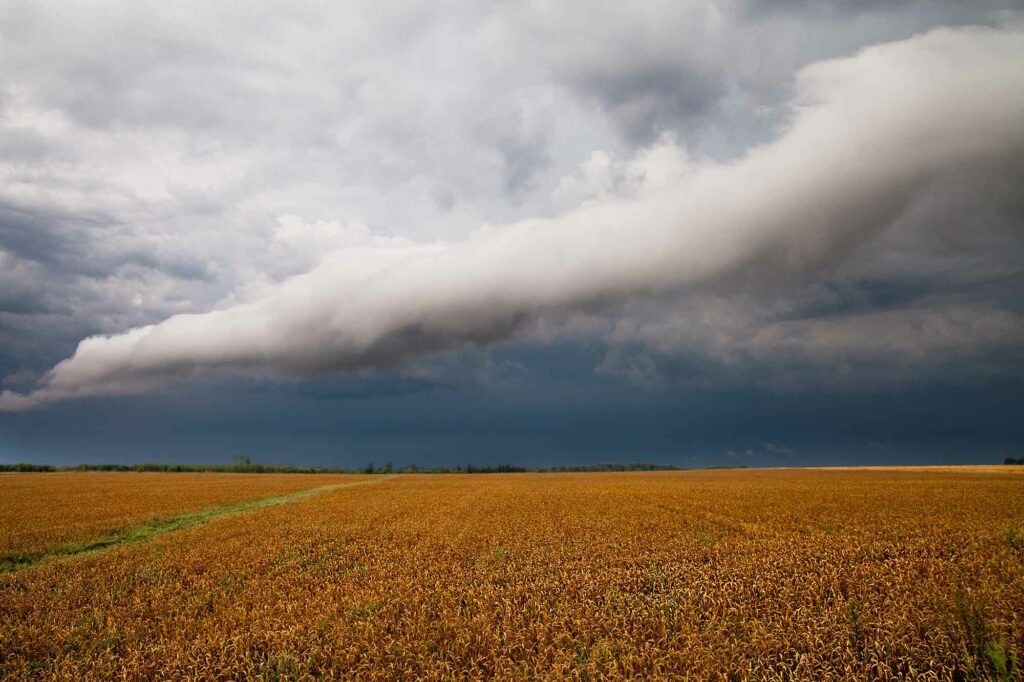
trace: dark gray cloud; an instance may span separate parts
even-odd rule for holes
[[[247,453],[259,462],[362,467],[369,462],[444,466],[513,463],[541,466],[558,464],[648,460],[688,466],[728,465],[766,465],[992,463],[1020,451],[1024,420],[1018,384],[977,388],[928,385],[865,393],[843,392],[760,393],[755,391],[634,390],[611,377],[593,376],[592,354],[574,344],[507,348],[495,352],[496,362],[513,360],[528,368],[522,384],[497,389],[466,387],[397,393],[391,377],[348,378],[353,395],[332,394],[329,399],[299,395],[287,386],[269,386],[257,393],[239,393],[210,382],[149,397],[110,398],[54,403],[49,409],[0,415],[0,461],[36,461],[71,464],[87,461],[150,461],[230,463],[232,454]],[[791,455],[770,452],[767,443],[793,451]]]
[[[53,263],[67,258],[76,252],[76,237],[73,226],[68,225],[69,217],[56,214],[39,213],[30,208],[8,204],[4,205],[0,204],[0,246],[5,252],[18,259],[38,263]],[[79,219],[88,220],[87,216]]]
[[[651,63],[630,63],[628,56],[620,62],[610,65],[599,65],[567,76],[569,83],[587,96],[595,98],[633,144],[649,144],[666,131],[688,131],[696,121],[704,122],[728,92],[728,86],[719,73],[698,71],[688,64],[675,64],[658,61]]]
[[[806,391],[812,388],[861,391],[934,382],[938,378],[945,384],[984,384],[995,379],[1019,381],[1024,375],[1024,315],[994,306],[948,302],[811,317],[796,317],[790,309],[758,310],[735,301],[713,302],[705,300],[696,305],[676,307],[672,312],[648,320],[629,318],[619,321],[608,336],[610,349],[599,369],[654,389],[677,385],[703,389],[753,387],[775,391]]]

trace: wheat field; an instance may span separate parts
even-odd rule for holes
[[[319,492],[223,515],[90,551],[12,567],[0,576],[0,674],[10,679],[700,679],[1019,679],[1024,639],[1024,478],[1000,467],[975,470],[737,470],[646,473],[368,476],[340,488],[294,475],[290,480]],[[73,492],[47,516],[20,509],[7,492],[37,475],[0,477],[5,535],[37,549],[55,541],[49,523],[83,513]],[[134,519],[150,517],[135,503],[132,488],[150,480],[131,473],[111,475]],[[153,474],[169,486],[194,491],[193,506],[225,499],[195,492],[213,473],[197,482],[181,474]],[[282,489],[264,488],[243,488],[251,498]],[[61,474],[95,482],[92,474]],[[114,497],[104,509],[119,514]]]

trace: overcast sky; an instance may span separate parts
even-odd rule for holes
[[[224,461],[241,452],[268,463],[358,466],[370,461],[426,465],[654,460],[683,466],[997,461],[1024,452],[1024,13],[1014,2],[682,2],[52,3],[0,2],[0,461]]]

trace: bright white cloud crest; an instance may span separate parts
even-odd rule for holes
[[[567,312],[650,294],[668,293],[721,280],[756,265],[786,271],[806,271],[891,224],[915,196],[949,171],[1002,162],[1024,152],[1024,31],[1017,29],[939,29],[901,42],[868,48],[849,58],[816,63],[798,72],[790,124],[778,138],[731,162],[687,161],[669,137],[634,168],[636,181],[612,191],[606,182],[597,195],[561,215],[482,228],[463,241],[425,244],[375,238],[359,225],[314,224],[311,236],[325,244],[338,239],[341,247],[306,273],[263,288],[259,297],[199,314],[175,315],[160,323],[82,341],[73,356],[56,365],[32,392],[1,394],[0,409],[26,409],[54,399],[136,391],[185,375],[217,369],[260,369],[295,375],[396,366],[426,354],[515,338],[539,315]],[[285,217],[278,238],[296,241],[302,226]]]

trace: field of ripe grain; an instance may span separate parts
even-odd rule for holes
[[[269,508],[214,519],[207,524],[108,550],[0,575],[0,676],[74,679],[421,678],[962,679],[1020,679],[1016,661],[1024,651],[1024,478],[1001,471],[745,470],[702,472],[395,476]]]
[[[355,480],[359,476],[306,474],[246,474],[107,472],[70,473],[16,473],[0,474],[0,558],[18,553],[32,554],[63,543],[84,541],[155,519],[217,506]]]

